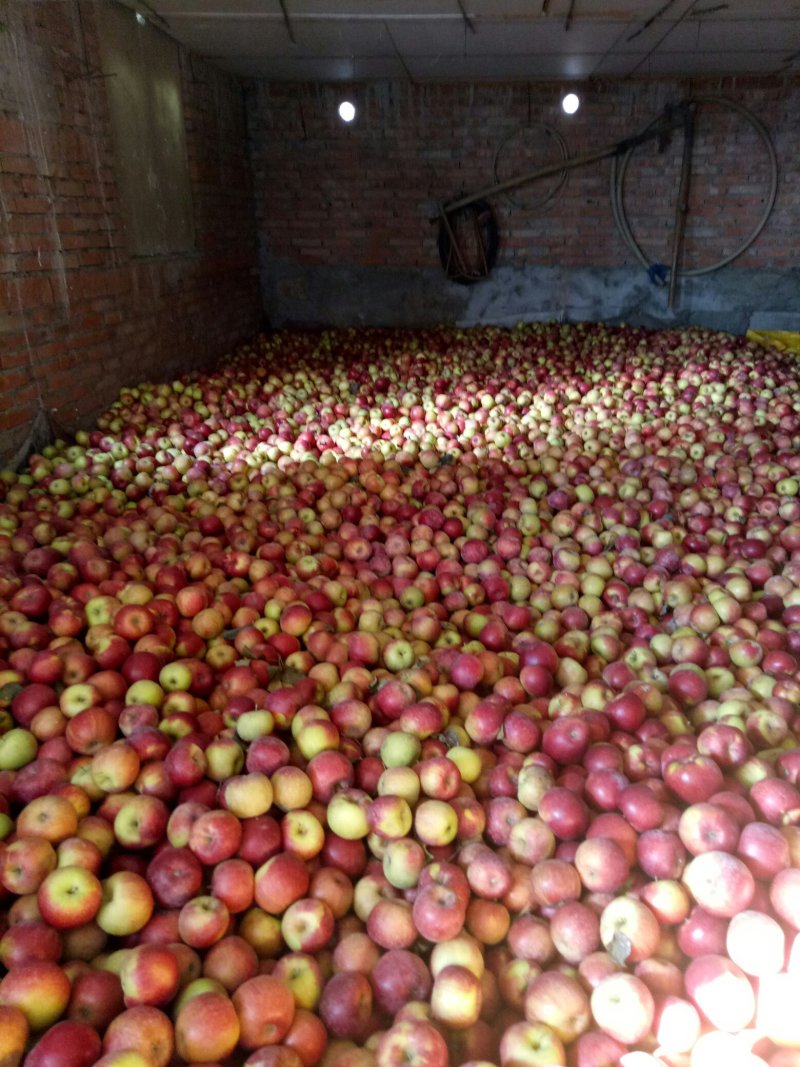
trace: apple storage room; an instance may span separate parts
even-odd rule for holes
[[[0,1067],[800,1067],[800,84],[799,0],[12,0],[0,0]]]

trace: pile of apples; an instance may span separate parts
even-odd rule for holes
[[[0,1063],[5,1067],[166,1067],[189,1064],[325,1067],[799,1067],[800,1033],[800,373],[790,358],[722,333],[542,324],[505,329],[288,331],[256,338],[209,372],[124,390],[95,428],[33,454],[25,471],[0,474]]]

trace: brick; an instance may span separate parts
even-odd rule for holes
[[[49,216],[24,214],[13,214],[8,221],[8,229],[10,234],[41,235],[46,233],[52,224]]]
[[[5,173],[0,171],[0,195],[4,197],[12,197],[19,193],[22,189],[24,180],[20,175],[11,173]]]
[[[24,125],[20,119],[0,114],[0,155],[24,155],[27,151],[27,139]]]
[[[9,392],[14,391],[15,393],[28,383],[30,378],[29,372],[23,370],[12,371],[4,372],[1,380],[4,391]]]
[[[0,431],[6,431],[26,425],[30,422],[34,414],[34,409],[26,409],[14,407],[4,410],[0,410]],[[9,449],[9,456],[13,450]]]
[[[31,308],[36,308],[52,303],[54,298],[50,278],[38,276],[18,277],[16,284],[19,302],[23,310]]]

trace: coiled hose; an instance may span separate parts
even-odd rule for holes
[[[708,95],[693,96],[686,104],[706,104],[717,105],[730,109],[744,118],[755,131],[767,152],[770,168],[769,188],[763,212],[753,229],[733,252],[711,265],[679,271],[680,276],[686,278],[699,277],[715,272],[737,259],[757,238],[765,227],[773,208],[777,194],[778,180],[778,164],[777,155],[766,127],[754,113],[743,105],[723,97]],[[632,146],[619,156],[613,155],[610,177],[610,193],[613,217],[619,231],[628,248],[657,284],[666,284],[665,269],[660,265],[650,261],[634,237],[625,209],[624,198],[624,184],[628,166],[634,150]],[[646,127],[644,133],[655,127],[660,122],[660,116]]]

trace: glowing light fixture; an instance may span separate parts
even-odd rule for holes
[[[135,16],[137,21],[140,25],[144,25],[146,22],[146,18],[142,13],[137,11]]]
[[[356,109],[353,103],[349,100],[345,100],[340,103],[338,110],[339,117],[346,123],[350,123],[354,120],[356,113]]]
[[[561,105],[564,112],[568,115],[572,115],[576,113],[580,106],[580,99],[576,93],[567,93],[562,99]]]

